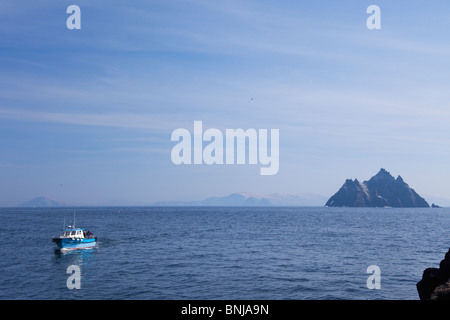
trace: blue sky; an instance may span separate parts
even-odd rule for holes
[[[400,175],[420,194],[449,198],[450,121],[449,56],[450,4],[446,1],[310,1],[213,1],[199,0],[177,1],[44,1],[0,1],[0,205],[14,205],[41,195],[60,200],[85,204],[122,203],[147,203],[163,200],[195,200],[242,191],[264,193],[309,193],[330,196],[349,178],[368,179],[382,167],[395,175]],[[185,127],[192,132],[194,120],[202,120],[204,128],[280,129],[280,170],[276,176],[261,176],[256,165],[204,165],[176,166],[171,162],[170,153],[174,143],[170,141],[172,130]],[[66,9],[71,3],[81,7],[81,30],[68,30]],[[381,30],[368,30],[366,9],[371,3],[381,7]]]

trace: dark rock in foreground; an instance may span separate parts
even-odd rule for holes
[[[395,179],[391,174],[382,168],[377,174],[368,181],[360,182],[356,178],[355,180],[347,179],[339,191],[335,194],[327,201],[326,206],[333,207],[430,207],[428,203],[420,196],[399,176]]]
[[[450,248],[443,259],[440,263],[439,268],[428,268],[424,270],[422,278],[416,285],[420,300],[450,300],[450,284],[449,280],[450,276]]]

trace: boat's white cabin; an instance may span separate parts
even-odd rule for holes
[[[83,229],[64,229],[66,230],[61,230],[60,237],[63,238],[85,238],[85,235]]]

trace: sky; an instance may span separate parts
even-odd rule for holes
[[[441,0],[432,1],[295,1],[239,0],[132,1],[74,0],[0,1],[0,206],[13,206],[38,196],[87,205],[118,204],[147,204],[155,201],[196,200],[238,192],[273,193],[309,193],[330,197],[348,179],[368,180],[382,168],[403,179],[420,194],[450,198],[450,72],[450,2]],[[193,132],[194,121],[202,121],[204,130],[215,127],[223,132],[229,128],[279,129],[279,170],[276,175],[260,176],[260,165],[175,165],[171,160],[172,132],[181,127]],[[381,30],[367,29],[367,8],[375,3],[381,9]],[[74,4],[81,8],[81,29],[68,30],[66,8]]]

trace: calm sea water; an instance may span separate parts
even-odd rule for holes
[[[300,208],[274,208],[190,207],[186,208],[140,207],[76,208],[77,226],[87,227],[99,238],[96,248],[61,253],[51,241],[52,235],[57,235],[64,222],[73,219],[73,209],[62,208],[46,209],[0,208],[0,232],[2,240],[0,248],[0,299],[255,299],[294,300],[313,299],[418,299],[416,284],[421,278],[423,270],[428,267],[437,267],[449,248],[450,209]],[[370,275],[366,272],[369,265],[378,265],[381,271],[381,289],[369,290],[365,282]],[[67,268],[72,265],[80,266],[81,273],[81,289],[68,289],[66,283],[68,277]]]

